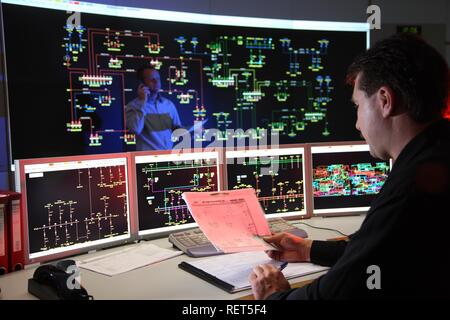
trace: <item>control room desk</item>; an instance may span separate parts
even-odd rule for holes
[[[196,259],[183,255],[176,257],[145,267],[115,276],[110,277],[87,270],[81,268],[81,283],[96,300],[107,299],[142,299],[175,300],[217,299],[226,300],[244,298],[251,296],[251,290],[230,294],[215,286],[177,267],[181,261]],[[37,299],[32,295],[27,292],[27,280],[32,277],[37,265],[31,265],[20,271],[0,276],[0,299]],[[356,231],[362,223],[365,215],[358,216],[334,217],[324,218],[320,217],[304,220],[304,222],[315,226],[336,229],[346,234],[350,234]],[[310,239],[323,240],[341,236],[336,232],[311,228],[302,224],[295,224],[307,231]],[[316,278],[323,273],[314,274],[289,280],[292,285]],[[172,246],[165,237],[151,242],[166,249]],[[113,248],[87,254],[91,257],[111,252],[118,249]],[[86,260],[86,254],[71,258],[75,260]]]

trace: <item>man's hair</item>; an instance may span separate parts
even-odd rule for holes
[[[399,102],[407,111],[414,120],[422,123],[441,118],[446,107],[449,88],[449,70],[446,61],[437,51],[418,36],[411,34],[396,34],[377,43],[371,48],[357,58],[350,66],[347,73],[347,83],[353,85],[357,76],[361,73],[359,86],[369,96],[373,95],[381,86],[388,86],[393,90]]]
[[[145,65],[140,66],[136,72],[137,79],[140,81],[143,81],[143,72],[148,69],[153,70],[157,70],[152,65],[148,65],[149,64]]]

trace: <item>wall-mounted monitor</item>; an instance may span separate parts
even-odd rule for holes
[[[143,65],[153,65],[161,74],[163,95],[175,104],[184,127],[191,128],[195,120],[207,120],[202,131],[193,134],[191,143],[207,145],[213,140],[221,142],[252,139],[269,141],[276,134],[281,144],[359,140],[359,134],[354,127],[355,114],[350,102],[351,90],[344,85],[346,70],[356,55],[364,51],[369,45],[369,24],[363,23],[289,20],[198,14],[72,1],[34,0],[3,0],[2,7],[7,78],[11,158],[16,159],[134,151],[136,136],[126,128],[125,105],[136,97],[137,85],[136,70]]]

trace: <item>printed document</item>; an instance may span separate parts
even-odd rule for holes
[[[168,259],[182,254],[184,252],[161,248],[153,244],[150,244],[143,242],[128,248],[102,256],[80,261],[77,265],[81,268],[92,270],[92,271],[111,276],[126,272],[142,267]]]
[[[216,192],[184,192],[182,196],[186,203],[193,217],[207,238],[218,249],[226,253],[249,251],[277,250],[272,246],[260,238],[263,236],[272,235],[264,213],[259,203],[254,189],[245,189]]]

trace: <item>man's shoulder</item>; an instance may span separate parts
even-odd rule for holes
[[[128,102],[129,103],[125,106],[128,108],[134,108],[139,107],[142,103],[141,104],[139,100],[137,97],[135,98]]]
[[[163,104],[165,109],[173,114],[178,113],[177,108],[176,108],[174,103],[168,98],[164,97],[161,94],[159,97],[161,105],[162,104]]]
[[[160,102],[166,104],[168,106],[174,107],[174,103],[168,98],[160,94],[158,98]]]
[[[167,102],[167,101],[171,102],[171,100],[166,97],[165,94],[159,93],[158,92],[157,99],[161,102]]]
[[[450,122],[440,122],[435,125],[417,140],[414,146],[408,150],[407,162],[404,158],[400,163],[394,164],[393,170],[389,175],[388,183],[383,187],[382,192],[383,198],[389,199],[405,197],[411,194],[412,191],[419,181],[428,185],[432,184],[432,180],[437,176],[447,176],[450,171]]]
[[[442,120],[432,127],[428,134],[426,144],[425,152],[422,152],[421,162],[428,160],[435,160],[440,158],[444,160],[450,158],[450,121]]]
[[[399,158],[402,158],[401,163],[401,167],[405,169],[416,170],[417,166],[425,162],[433,161],[434,162],[440,159],[444,161],[450,157],[450,122],[442,119],[430,125],[421,133],[412,140],[402,152]]]

